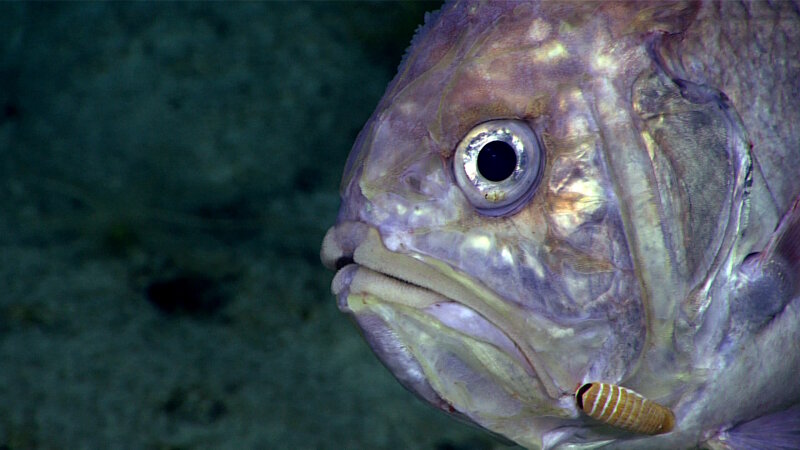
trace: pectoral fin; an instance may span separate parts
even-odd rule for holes
[[[762,252],[749,256],[739,268],[737,279],[730,303],[731,323],[736,327],[757,330],[782,311],[788,302],[800,295],[800,198],[798,198],[780,222],[774,234]]]
[[[742,423],[720,433],[714,440],[724,444],[722,448],[741,449],[764,449],[787,450],[800,448],[800,405],[785,410],[777,412]]]

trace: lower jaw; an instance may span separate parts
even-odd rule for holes
[[[337,294],[340,309],[354,317],[371,348],[403,385],[424,399],[449,412],[458,411],[469,417],[488,411],[493,418],[514,415],[524,409],[539,413],[546,412],[559,416],[566,415],[562,408],[553,404],[537,374],[517,345],[506,333],[472,308],[439,293],[397,279],[356,264],[343,267],[334,279],[333,288]]]

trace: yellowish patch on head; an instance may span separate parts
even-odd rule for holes
[[[488,252],[492,247],[492,241],[486,236],[481,235],[477,236],[473,236],[469,237],[466,241],[466,245],[471,248],[478,251],[483,252]]]
[[[614,67],[613,60],[608,54],[603,54],[597,53],[592,60],[592,68],[596,71],[604,73],[608,73],[612,71],[613,67]]]
[[[642,131],[641,134],[642,139],[648,152],[648,155],[652,161],[655,157],[656,152],[658,148],[656,143],[651,134],[647,131]]]
[[[547,22],[537,18],[533,22],[527,31],[527,35],[529,40],[536,43],[544,41],[549,35],[553,27]]]
[[[532,52],[534,61],[539,62],[554,62],[564,58],[568,55],[566,47],[559,41],[551,41],[539,47]]]

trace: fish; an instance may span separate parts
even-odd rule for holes
[[[321,242],[321,262],[335,272],[331,287],[339,309],[352,319],[377,357],[404,387],[443,412],[529,449],[800,448],[800,143],[800,7],[797,2],[555,2],[452,1],[425,18],[379,104],[357,138],[343,169],[338,217]]]

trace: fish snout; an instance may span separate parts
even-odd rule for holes
[[[346,265],[354,263],[353,256],[356,248],[365,240],[369,226],[361,222],[351,222],[349,221],[338,224],[327,231],[323,240],[320,253],[320,258],[324,266],[333,271],[337,271]]]

